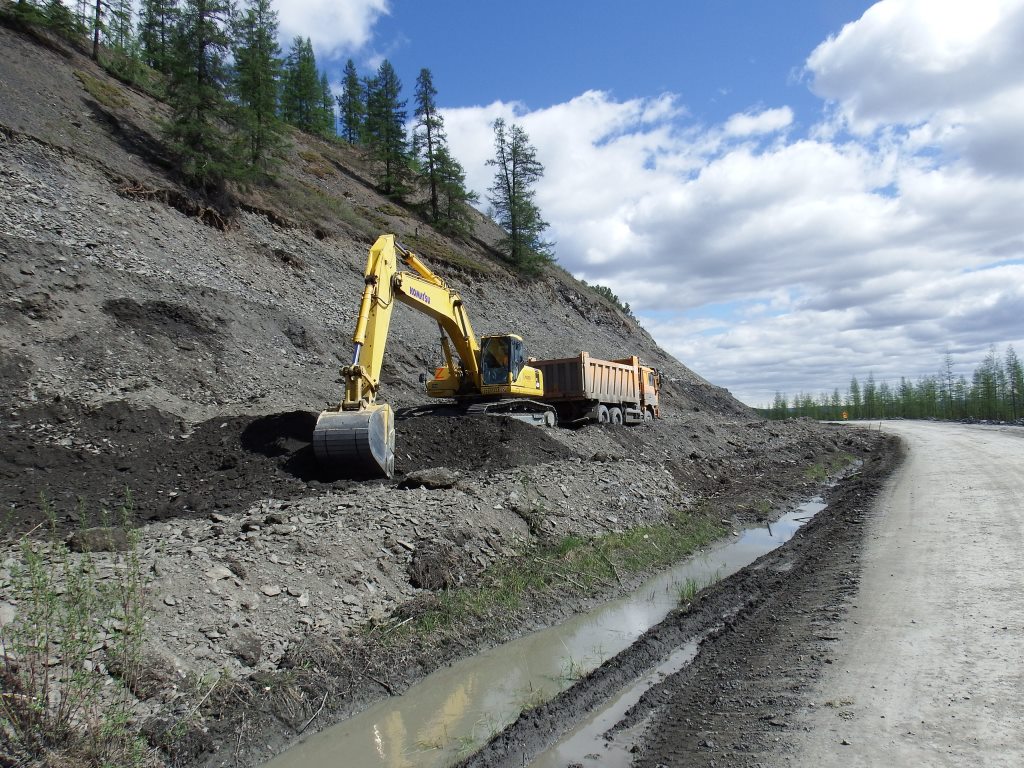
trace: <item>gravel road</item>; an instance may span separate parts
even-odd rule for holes
[[[1024,766],[1024,744],[1019,726],[1024,719],[1024,446],[1024,429],[913,422],[882,422],[882,430],[903,437],[909,448],[906,462],[885,489],[867,526],[860,590],[845,619],[828,671],[823,675],[800,726],[792,730],[795,749],[783,762],[795,766]]]

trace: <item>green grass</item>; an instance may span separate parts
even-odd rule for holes
[[[329,178],[337,175],[336,171],[324,157],[318,152],[311,150],[299,150],[298,155],[306,164],[305,169],[310,173],[318,178],[323,179]]]
[[[583,595],[594,594],[620,580],[622,575],[643,572],[672,564],[726,533],[726,527],[716,520],[686,512],[675,512],[669,522],[591,538],[573,535],[542,545],[523,555],[495,565],[473,585],[439,593],[435,602],[410,621],[382,635],[391,643],[407,637],[454,631],[471,619],[506,618],[527,607],[532,596],[565,589]]]
[[[95,765],[142,766],[146,747],[132,725],[138,715],[136,701],[130,692],[140,679],[146,616],[145,577],[140,559],[138,533],[132,528],[130,495],[121,511],[121,523],[128,532],[129,551],[102,557],[114,564],[113,577],[101,575],[97,555],[72,553],[56,532],[53,510],[43,501],[43,509],[50,521],[49,536],[39,540],[26,535],[20,540],[19,555],[10,566],[9,598],[19,608],[13,619],[0,628],[0,675],[5,693],[0,699],[0,753],[29,762],[45,759],[45,765]],[[107,678],[102,671],[103,665],[114,674],[114,678]]]
[[[436,262],[441,262],[462,270],[481,275],[493,274],[496,270],[488,264],[468,257],[458,253],[440,241],[428,236],[418,236],[414,234],[402,236],[402,242],[414,252]]]
[[[840,472],[853,463],[855,459],[852,455],[845,453],[839,453],[826,462],[818,462],[808,467],[804,470],[804,474],[807,479],[816,482],[825,482],[832,476]]]
[[[289,181],[274,193],[279,209],[288,211],[290,215],[308,224],[324,228],[333,228],[342,223],[370,239],[376,239],[379,233],[344,199],[324,192],[312,185],[299,181]]]
[[[100,104],[109,108],[123,108],[129,106],[129,101],[120,88],[97,78],[81,70],[74,70],[74,74],[88,93]]]

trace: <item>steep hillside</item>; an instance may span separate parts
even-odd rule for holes
[[[100,509],[116,510],[130,490],[147,584],[146,685],[131,685],[135,719],[175,763],[252,764],[285,744],[315,711],[319,728],[405,686],[443,662],[558,618],[584,603],[619,591],[665,560],[656,536],[683,527],[699,543],[746,521],[764,519],[866,450],[869,441],[807,423],[770,424],[665,353],[637,323],[556,266],[529,282],[509,272],[491,248],[501,233],[482,215],[467,242],[441,236],[406,209],[374,193],[364,159],[350,147],[295,133],[277,184],[240,191],[231,215],[176,184],[158,129],[164,106],[104,74],[80,51],[0,26],[0,494],[9,542],[0,557],[0,621],[16,614],[22,599],[10,580],[20,533],[39,536],[46,496],[58,535],[89,525]],[[479,333],[518,332],[534,356],[637,354],[664,373],[663,420],[633,428],[538,429],[500,419],[411,419],[399,424],[397,482],[362,483],[323,476],[311,459],[309,441],[316,412],[340,398],[337,368],[347,362],[367,248],[382,232],[394,232],[461,292]],[[382,398],[398,407],[423,401],[419,374],[440,362],[436,325],[401,308],[394,316]],[[558,562],[543,587],[517,593],[514,605],[476,607],[437,624],[410,622],[435,610],[465,585],[494,584],[538,547]],[[652,533],[628,539],[646,558],[604,556],[610,570],[602,578],[576,577],[571,551],[639,528]],[[203,676],[225,670],[230,683],[201,697]],[[119,555],[99,552],[100,567],[116,573]],[[120,630],[106,622],[108,646]],[[287,695],[264,696],[279,683]]]
[[[5,97],[0,103],[4,163],[0,220],[5,320],[2,343],[23,356],[28,391],[54,391],[91,403],[121,398],[198,420],[229,409],[247,412],[319,407],[338,398],[337,367],[347,361],[367,249],[380,232],[394,232],[464,295],[479,333],[512,332],[523,335],[531,354],[540,357],[574,354],[583,348],[598,356],[640,355],[679,384],[682,397],[738,412],[743,408],[664,353],[641,327],[563,271],[553,267],[541,280],[525,283],[506,270],[487,247],[500,233],[482,215],[471,242],[452,241],[372,190],[364,180],[370,175],[353,149],[296,132],[278,185],[239,193],[244,206],[223,231],[169,205],[189,196],[168,177],[158,126],[162,107],[106,75],[81,54],[66,51],[68,58],[0,28]],[[399,406],[421,400],[418,374],[441,362],[436,327],[429,319],[405,310],[396,311],[383,396]]]

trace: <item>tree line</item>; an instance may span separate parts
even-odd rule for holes
[[[970,377],[954,374],[952,357],[948,352],[938,373],[919,377],[915,382],[901,376],[899,384],[891,385],[886,381],[877,382],[871,373],[863,383],[854,376],[842,393],[838,388],[816,395],[800,393],[791,398],[780,392],[776,392],[771,408],[755,409],[770,419],[804,417],[833,420],[845,418],[854,419],[906,418],[921,419],[1017,421],[1024,419],[1024,366],[1011,344],[1001,356],[993,344],[984,359]]]
[[[184,183],[209,195],[222,196],[230,183],[257,184],[273,181],[286,152],[288,127],[360,147],[371,161],[378,190],[397,201],[417,200],[422,215],[439,230],[459,237],[470,233],[475,193],[465,188],[466,172],[449,148],[431,71],[423,67],[416,80],[411,124],[399,77],[387,59],[371,75],[361,77],[352,58],[345,63],[339,95],[335,96],[327,73],[318,67],[310,38],[296,37],[284,53],[278,41],[278,18],[270,0],[246,0],[239,8],[233,0],[142,0],[136,18],[131,0],[80,0],[71,8],[59,0],[18,0],[7,5],[6,15],[51,27],[68,38],[92,38],[92,57],[117,77],[141,86],[170,106],[171,116],[162,129]],[[535,202],[535,188],[544,170],[523,128],[500,119],[493,122],[495,177],[487,193],[493,216],[506,235],[499,247],[509,262],[524,272],[534,272],[553,259],[552,244],[542,237],[548,226]]]

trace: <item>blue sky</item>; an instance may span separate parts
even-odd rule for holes
[[[992,345],[1024,345],[1024,0],[885,0],[875,3],[835,0],[578,3],[525,0],[512,4],[400,0],[294,0],[278,3],[283,37],[308,33],[332,79],[350,56],[365,73],[388,57],[411,94],[420,66],[432,69],[453,152],[466,167],[469,185],[483,194],[491,180],[492,122],[497,116],[524,126],[547,171],[536,193],[563,266],[589,281],[608,285],[630,305],[662,346],[700,374],[751,404],[770,403],[774,393],[831,391],[854,375],[890,381],[936,372],[948,348],[959,370],[969,373]]]

